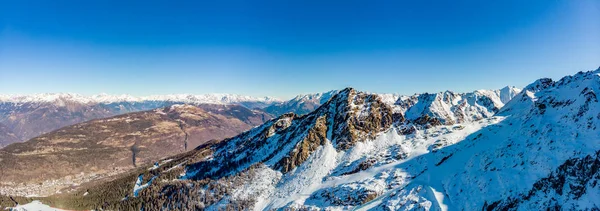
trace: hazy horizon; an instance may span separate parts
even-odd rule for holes
[[[14,93],[4,94],[0,93],[0,96],[23,96],[46,95],[57,95],[64,94],[77,95],[85,97],[98,97],[103,95],[119,97],[120,96],[128,96],[138,98],[143,98],[160,96],[179,95],[192,95],[196,96],[209,95],[235,95],[248,97],[261,98],[273,98],[279,100],[289,100],[301,95],[317,94],[321,94],[334,91],[338,91],[342,90],[346,88],[355,88],[353,87],[342,87],[342,88],[331,90],[312,92],[304,92],[298,93],[293,96],[289,97],[282,97],[263,95],[246,95],[234,93],[174,93],[160,94],[138,95],[133,95],[125,93],[121,93],[113,94],[107,93],[85,94],[74,92],[48,92],[30,93],[24,94]],[[409,94],[405,94],[398,92],[374,92],[366,90],[362,90],[358,89],[358,91],[361,91],[369,93],[386,94],[395,94],[407,96],[426,93],[427,92],[418,92]],[[520,87],[509,85],[502,87],[498,88],[486,89],[478,89],[467,91],[468,92],[472,92],[480,90],[498,90],[502,89],[506,87],[512,87],[520,89],[524,87]],[[456,91],[449,89],[432,92],[428,93],[435,93],[447,91],[451,91],[456,92]],[[464,92],[457,92],[460,93],[466,93]]]

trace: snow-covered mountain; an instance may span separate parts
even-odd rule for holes
[[[393,108],[404,114],[407,119],[412,121],[416,121],[424,124],[427,123],[432,126],[443,124],[447,125],[449,124],[470,122],[493,116],[501,108],[516,95],[522,91],[517,88],[508,86],[499,90],[479,90],[469,93],[457,93],[449,91],[431,94],[427,93],[423,94],[418,94],[406,97],[402,96],[394,103]]]
[[[337,90],[332,90],[332,91],[321,93],[311,94],[307,94],[299,95],[290,100],[274,104],[265,108],[265,111],[272,114],[276,116],[291,112],[300,115],[306,114],[313,111],[332,97],[339,91]]]
[[[209,160],[189,165],[183,178],[197,180],[209,178],[220,181],[250,169],[254,172],[258,171],[261,178],[267,178],[271,181],[252,182],[248,181],[240,186],[228,186],[235,194],[225,196],[211,206],[216,209],[231,203],[253,199],[257,202],[251,206],[255,209],[304,208],[337,208],[348,209],[361,205],[382,195],[389,190],[390,185],[385,182],[401,182],[386,178],[395,173],[379,174],[388,169],[391,164],[401,162],[429,151],[435,151],[459,141],[472,132],[490,124],[496,123],[497,119],[487,119],[504,105],[496,91],[478,91],[473,93],[459,94],[448,92],[401,97],[394,101],[376,94],[369,94],[350,89],[344,89],[312,113],[302,116],[291,114],[284,115],[237,137],[212,146],[213,153]],[[403,175],[397,173],[397,177],[408,178],[409,174]]]
[[[201,95],[183,94],[161,95],[157,95],[141,97],[136,97],[129,95],[114,95],[102,94],[90,96],[86,96],[78,94],[68,93],[43,93],[45,94],[23,95],[0,95],[0,102],[5,103],[53,103],[64,104],[69,103],[92,104],[109,104],[126,102],[133,103],[140,103],[157,101],[166,102],[173,102],[191,104],[254,104],[258,107],[263,107],[275,103],[281,102],[281,100],[270,97],[255,97],[232,94],[207,94]]]
[[[424,116],[424,112],[430,111],[429,115],[453,115],[462,115],[469,113],[468,109],[479,109],[479,107],[491,111],[479,116],[481,118],[490,116],[522,90],[515,87],[508,86],[499,90],[479,90],[469,93],[457,93],[449,91],[431,94],[427,93],[423,94],[417,94],[410,96],[405,96],[397,94],[383,94],[373,93],[380,97],[382,102],[389,104],[398,104],[395,107],[403,112],[410,107],[418,103],[419,105],[412,110],[411,116],[416,117]],[[326,102],[332,97],[340,91],[338,90],[333,90],[328,92],[312,94],[299,95],[290,100],[274,104],[265,108],[264,110],[276,116],[291,112],[299,115],[303,115],[311,112]],[[467,104],[472,105],[477,104],[478,106],[464,110]],[[456,121],[458,119],[464,119],[464,117],[456,117],[451,120]]]
[[[314,111],[305,115],[286,114],[233,138],[199,147],[194,154],[181,157],[159,170],[145,173],[147,178],[154,178],[139,192],[145,208],[218,210],[227,208],[260,210],[283,209],[333,210],[536,210],[544,209],[571,210],[598,210],[600,206],[600,132],[600,105],[595,93],[600,92],[600,69],[565,77],[561,80],[541,79],[531,84],[509,101],[506,93],[518,93],[507,89],[491,92],[481,91],[465,94],[447,92],[398,98],[395,102],[379,95],[360,92],[353,89],[344,89]],[[175,183],[164,178],[171,171],[176,171],[180,178]]]
[[[104,94],[91,96],[64,93],[54,94],[19,95],[0,95],[0,121],[19,140],[23,141],[65,126],[71,125],[90,120],[139,111],[150,110],[177,104],[237,104],[250,108],[262,108],[267,112],[275,116],[291,112],[301,115],[311,112],[327,101],[339,91],[335,90],[323,93],[300,95],[288,101],[282,101],[269,97],[260,98],[228,94],[217,94],[195,95],[184,94],[168,95],[160,95],[144,97],[135,97],[128,95],[108,95]],[[474,111],[477,119],[490,116],[519,90],[511,86],[500,90],[491,91],[481,90],[471,93],[459,94],[448,91],[442,93],[414,95],[407,97],[394,94],[378,94],[386,104],[398,104],[395,109],[405,110],[415,104],[419,105],[410,111],[408,118],[424,116],[420,112],[428,112],[428,117],[418,121],[431,121],[434,125],[441,115],[452,118],[448,122],[462,121],[464,115],[469,115],[470,110],[489,110],[489,112]],[[478,105],[473,107],[469,106],[474,104]],[[483,102],[489,98],[489,102]]]
[[[461,94],[450,92],[405,96],[364,93],[350,88],[341,90],[313,111],[303,115],[287,113],[230,139],[210,142],[189,153],[157,161],[157,166],[131,174],[99,187],[84,189],[91,195],[106,192],[105,187],[132,187],[129,191],[111,192],[110,198],[102,197],[102,208],[113,209],[155,209],[206,210],[236,209],[271,210],[276,209],[331,210],[598,210],[600,206],[600,132],[600,105],[595,93],[600,92],[600,68],[594,71],[582,72],[554,81],[550,79],[540,79],[521,90],[510,87],[495,91],[479,91]],[[101,207],[85,205],[87,209]]]
[[[453,210],[534,210],[546,209],[571,210],[597,210],[600,205],[600,187],[596,184],[600,178],[599,170],[600,134],[597,129],[600,124],[600,107],[595,93],[600,91],[600,69],[592,72],[578,73],[555,82],[550,79],[541,79],[526,87],[523,92],[513,99],[492,118],[487,120],[494,122],[474,132],[454,144],[441,148],[437,149],[405,161],[400,161],[391,168],[380,172],[384,174],[397,171],[412,178],[399,180],[400,185],[383,192],[381,196],[360,208],[380,210],[448,209]]]
[[[513,88],[495,91],[479,91],[463,94],[447,92],[409,96],[364,93],[348,88],[337,92],[315,110],[305,115],[287,113],[239,135],[233,138],[211,143],[199,148],[191,155],[180,157],[157,170],[144,173],[144,178],[154,178],[144,189],[135,191],[150,201],[144,201],[144,206],[149,209],[160,207],[168,209],[224,209],[232,206],[242,209],[266,210],[285,208],[297,208],[322,209],[327,208],[352,209],[384,196],[395,188],[410,181],[411,175],[393,167],[419,156],[437,151],[462,140],[481,128],[497,123],[502,119],[490,117],[506,103],[501,96],[511,99],[518,90]],[[188,194],[184,196],[163,191],[176,189]],[[176,183],[167,182],[174,174],[180,175]],[[321,99],[323,95],[315,95],[304,99]],[[161,200],[153,200],[152,195],[162,195]],[[301,102],[304,97],[297,97],[295,102]],[[512,91],[514,95],[501,95]],[[135,182],[145,183],[144,179]]]

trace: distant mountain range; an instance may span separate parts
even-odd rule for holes
[[[127,95],[114,96],[110,95],[95,95],[90,97],[76,94],[48,94],[26,95],[0,95],[0,123],[5,126],[0,128],[0,144],[0,148],[14,142],[21,142],[66,126],[100,118],[104,118],[132,112],[143,111],[166,107],[178,104],[200,105],[205,104],[230,105],[241,105],[250,109],[262,109],[273,116],[277,116],[287,113],[295,113],[301,115],[309,113],[324,103],[339,91],[335,90],[323,93],[299,95],[289,101],[282,101],[275,98],[267,97],[259,98],[239,95],[223,94],[190,95],[186,94],[170,95],[161,95],[145,97],[135,97]],[[487,94],[500,102],[510,94],[519,89],[506,87],[504,95],[500,89]],[[391,94],[379,94],[386,100],[395,102],[400,100],[401,95]],[[414,98],[420,95],[414,95],[406,98]]]
[[[25,103],[66,103],[93,104],[109,104],[125,102],[132,103],[163,102],[174,102],[190,104],[241,104],[248,107],[264,107],[276,102],[281,102],[281,100],[270,97],[255,97],[232,94],[209,94],[199,95],[183,94],[161,95],[157,95],[142,97],[136,97],[129,95],[113,95],[103,94],[90,96],[86,96],[78,94],[66,93],[43,93],[45,94],[23,95],[0,95],[0,102]]]
[[[312,94],[299,95],[290,100],[281,102],[275,103],[263,109],[267,112],[277,116],[287,113],[294,113],[300,115],[306,114],[313,111],[318,107],[326,102],[338,92],[337,90],[327,92]]]
[[[17,139],[2,139],[0,145],[5,145],[15,142],[24,141],[62,127],[95,119],[102,118],[133,112],[149,110],[166,107],[172,105],[179,104],[202,105],[200,104],[242,105],[248,108],[262,108],[281,101],[276,99],[267,97],[257,98],[245,96],[224,94],[192,95],[167,95],[144,97],[134,97],[126,95],[117,96],[103,95],[97,95],[90,97],[74,94],[40,94],[19,96],[0,95],[0,124],[5,125],[5,132],[0,131],[0,137],[8,133],[13,134]]]

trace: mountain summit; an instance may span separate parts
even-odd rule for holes
[[[430,153],[434,153],[461,141],[472,133],[486,126],[498,123],[500,119],[492,116],[506,103],[501,98],[502,94],[518,92],[488,91],[482,90],[464,94],[447,91],[439,93],[408,96],[366,93],[350,88],[333,92],[318,108],[303,115],[287,113],[234,137],[223,140],[209,142],[188,153],[157,161],[158,165],[100,186],[87,188],[90,195],[96,197],[102,196],[103,200],[126,200],[101,207],[105,209],[126,209],[130,206],[147,209],[223,209],[227,208],[264,210],[286,208],[298,209],[336,208],[349,209],[383,197],[395,188],[407,183],[415,176],[400,172],[391,167]],[[104,187],[129,187],[134,189],[133,195],[119,195],[120,191],[107,193]],[[320,101],[327,95],[321,94],[313,97],[297,97],[295,101]]]
[[[198,148],[192,154],[180,157],[156,171],[144,172],[142,180],[151,184],[138,192],[141,198],[131,199],[126,203],[149,209],[243,209],[266,210],[277,209],[410,210],[482,210],[531,209],[550,207],[558,209],[593,210],[599,207],[597,200],[599,173],[599,141],[600,112],[596,93],[600,91],[600,71],[590,71],[568,76],[558,81],[544,79],[534,82],[519,93],[508,88],[496,92],[482,91],[464,94],[448,92],[401,97],[395,102],[376,94],[365,93],[349,88],[340,91],[317,109],[305,115],[286,114],[230,139],[214,142]],[[174,175],[173,170],[179,175],[176,183],[163,180]]]

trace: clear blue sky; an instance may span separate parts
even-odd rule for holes
[[[42,1],[0,0],[0,94],[23,94],[47,92],[71,92],[89,95],[98,93],[143,95],[177,93],[233,93],[258,96],[266,95],[286,98],[301,93],[319,92],[351,86],[364,91],[408,94],[448,90],[463,91],[500,88],[506,85],[524,86],[540,77],[556,78],[579,71],[595,69],[600,65],[600,0],[525,0],[491,1],[473,0],[351,1],[311,1],[261,1],[126,1]]]

